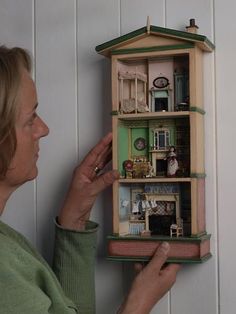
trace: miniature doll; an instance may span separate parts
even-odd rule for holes
[[[169,153],[168,151],[167,158],[167,176],[170,177],[175,176],[178,169],[179,169],[178,162],[176,157],[177,157],[175,152],[175,148],[174,146],[170,146]]]

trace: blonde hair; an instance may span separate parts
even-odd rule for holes
[[[4,178],[8,169],[10,163],[15,153],[16,147],[16,143],[15,122],[17,107],[17,97],[20,84],[21,80],[22,69],[25,68],[29,73],[31,70],[31,59],[29,53],[25,50],[21,48],[17,47],[12,48],[8,48],[4,46],[0,46],[0,179]]]

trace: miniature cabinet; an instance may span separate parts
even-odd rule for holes
[[[112,85],[112,120],[113,142],[113,168],[119,170],[120,178],[113,186],[113,234],[108,239],[108,254],[110,259],[119,260],[148,260],[153,254],[157,246],[163,241],[168,241],[170,245],[170,254],[169,261],[182,262],[201,262],[207,260],[210,256],[210,235],[206,233],[205,222],[205,202],[204,131],[203,86],[202,82],[203,70],[202,60],[205,52],[211,52],[215,47],[205,36],[197,34],[197,27],[193,18],[185,31],[180,31],[154,26],[147,26],[107,42],[96,47],[96,51],[111,59]]]

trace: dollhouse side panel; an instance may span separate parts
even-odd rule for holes
[[[193,236],[196,236],[204,233],[205,231],[205,179],[193,178],[195,179],[191,179],[191,189],[192,209],[192,230],[191,232]]]
[[[196,176],[197,175],[202,175],[205,173],[204,156],[204,151],[205,153],[204,146],[205,148],[204,141],[204,115],[200,113],[196,112],[191,112],[190,115],[190,132],[191,158],[190,156],[191,164],[191,174]]]
[[[111,61],[111,78],[112,82],[111,85],[111,91],[112,107],[112,111],[114,112],[118,110],[119,94],[119,87],[117,83],[118,69],[118,62],[116,57],[114,56],[112,56]]]
[[[203,101],[203,73],[202,62],[203,52],[196,46],[195,45],[194,49],[191,49],[190,54],[190,105],[194,108],[198,108],[203,109],[204,106]]]
[[[113,228],[113,232],[118,234],[119,232],[119,211],[118,204],[119,206],[118,186],[118,182],[116,182],[113,184],[112,191],[113,189],[112,208],[111,207],[112,214]],[[112,155],[112,159],[113,169],[119,170],[118,161],[117,155],[118,156],[117,152],[118,138],[118,134],[117,129],[118,131],[118,126],[116,117],[112,117],[112,129],[114,130],[113,134],[112,147],[113,154]]]
[[[197,216],[198,228],[199,233],[204,233],[206,230],[205,205],[205,178],[201,178],[203,179],[197,179],[198,198],[197,202],[198,204],[198,212]]]

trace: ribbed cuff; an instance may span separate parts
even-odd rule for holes
[[[68,232],[82,233],[86,233],[95,232],[97,231],[99,225],[95,222],[91,221],[90,220],[86,221],[85,228],[85,230],[81,230],[71,229],[65,228],[58,223],[58,218],[57,216],[54,220],[55,226],[60,229]]]
[[[85,230],[68,230],[59,225],[55,219],[56,232],[55,237],[54,261],[53,268],[67,296],[74,301],[79,308],[81,313],[94,313],[95,309],[95,295],[94,272],[96,249],[96,243],[98,224],[91,221],[87,221]]]

